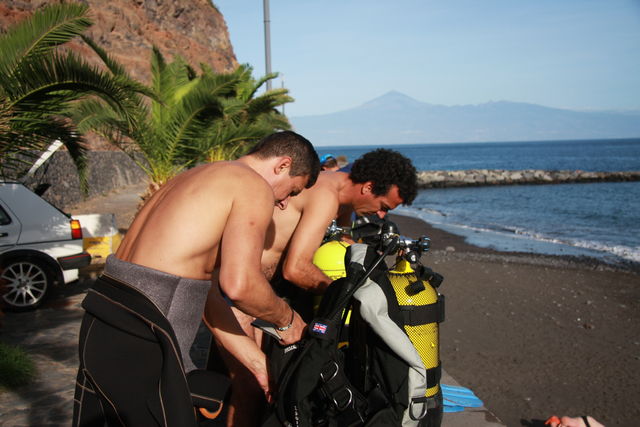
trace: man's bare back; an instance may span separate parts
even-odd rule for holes
[[[243,212],[247,220],[246,226],[252,222],[251,212],[258,210],[255,206],[269,206],[271,210],[274,204],[273,193],[267,182],[249,167],[238,162],[219,162],[201,166],[185,172],[171,180],[153,195],[136,217],[116,254],[120,259],[187,278],[210,280],[212,271],[218,266],[220,246],[232,208],[237,210],[252,205],[248,212]],[[253,190],[249,202],[246,187]],[[232,237],[233,230],[228,230],[227,234]],[[238,237],[242,234],[238,229]]]
[[[322,231],[322,235],[331,221],[339,212],[339,193],[344,184],[347,174],[339,173],[322,172],[315,185],[290,201],[287,210],[275,210],[267,234],[264,250],[262,254],[262,264],[263,272],[270,279],[281,263],[282,254],[288,249],[291,238],[297,228],[303,214],[310,217],[309,223],[317,223],[317,229]],[[316,202],[326,208],[320,211],[314,206]]]

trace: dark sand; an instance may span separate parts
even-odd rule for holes
[[[551,414],[590,414],[608,426],[640,426],[640,274],[631,272],[616,271],[594,260],[524,254],[506,254],[466,244],[462,238],[432,227],[418,219],[391,215],[403,235],[414,237],[425,234],[432,239],[432,249],[422,261],[446,277],[439,291],[446,296],[446,319],[441,328],[442,363],[446,371],[462,384],[473,389],[489,409],[509,426],[538,425]]]

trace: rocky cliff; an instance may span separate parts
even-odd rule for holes
[[[217,72],[228,72],[238,65],[229,39],[227,27],[223,17],[209,0],[77,0],[90,6],[91,17],[95,24],[87,33],[120,62],[124,65],[132,76],[147,83],[150,78],[149,61],[152,46],[156,45],[168,60],[178,53],[194,66],[204,63],[211,65]],[[4,29],[29,15],[44,4],[58,2],[54,0],[3,0],[0,4],[0,29]],[[89,50],[80,43],[74,43],[72,48],[81,52]]]

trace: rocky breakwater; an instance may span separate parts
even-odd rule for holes
[[[573,171],[567,170],[560,171],[546,170],[494,170],[483,169],[477,170],[437,171],[422,171],[418,173],[418,180],[420,188],[438,188],[498,185],[543,184],[577,183],[594,182],[611,182],[640,181],[640,171],[604,172],[592,172],[577,170]]]

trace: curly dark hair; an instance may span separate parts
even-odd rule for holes
[[[403,201],[403,205],[410,205],[417,195],[417,175],[416,170],[411,161],[397,151],[386,149],[377,149],[363,155],[354,162],[349,177],[353,183],[364,183],[370,181],[374,184],[372,191],[376,196],[381,196],[387,194],[392,185],[397,185],[399,189],[399,194]]]

